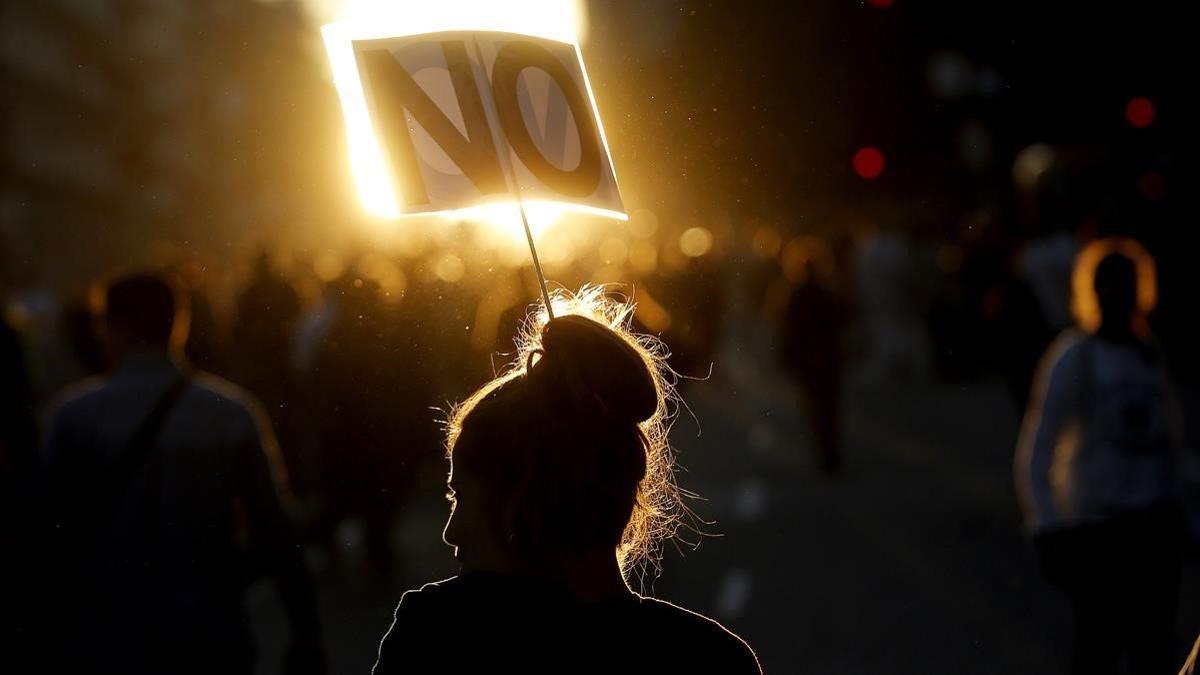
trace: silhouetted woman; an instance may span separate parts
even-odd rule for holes
[[[683,510],[673,483],[670,450],[666,443],[666,384],[661,359],[650,342],[639,343],[626,329],[630,307],[608,300],[594,290],[555,304],[560,316],[525,338],[513,369],[482,387],[453,412],[449,425],[451,515],[443,537],[462,564],[462,575],[405,593],[380,648],[374,675],[401,673],[761,673],[755,656],[746,643],[714,621],[670,604],[633,593],[625,579],[653,557],[662,538],[672,535]]]
[[[1154,264],[1142,246],[1129,239],[1111,238],[1092,243],[1079,254],[1073,279],[1074,305],[1079,330],[1067,330],[1045,354],[1022,430],[1016,465],[1018,489],[1047,579],[1066,593],[1075,615],[1074,673],[1092,675],[1115,674],[1124,655],[1133,674],[1174,673],[1172,646],[1179,586],[1181,522],[1177,506],[1178,440],[1163,357],[1150,335],[1147,317],[1155,302]]]

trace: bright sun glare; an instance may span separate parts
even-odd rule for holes
[[[580,0],[347,0],[317,3],[318,13],[333,20],[321,30],[344,113],[352,173],[364,208],[372,214],[387,218],[402,217],[393,188],[394,183],[382,150],[372,127],[351,44],[352,40],[399,36],[450,30],[489,30],[526,34],[578,45],[586,30],[586,14]],[[526,201],[525,206],[530,226],[535,235],[567,212],[580,212],[624,220],[628,217],[619,212],[559,202]],[[452,219],[466,218],[485,222],[508,229],[519,224],[519,215],[514,202],[503,202],[433,214]]]

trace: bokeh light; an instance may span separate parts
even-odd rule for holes
[[[357,265],[360,272],[378,285],[385,298],[396,301],[402,297],[407,285],[407,280],[403,272],[395,261],[378,254],[372,253],[363,257]]]
[[[1151,100],[1145,97],[1135,97],[1126,104],[1125,111],[1126,119],[1131,126],[1135,128],[1141,129],[1149,127],[1153,123],[1156,113],[1155,108]]]
[[[465,271],[465,267],[462,260],[458,256],[451,253],[446,253],[439,258],[434,268],[434,272],[439,279],[448,283],[456,283],[463,278]]]
[[[697,258],[706,254],[711,250],[713,243],[713,237],[711,232],[707,229],[703,227],[690,227],[681,234],[679,241],[679,247],[682,253],[688,257]]]
[[[313,261],[313,270],[317,277],[323,282],[330,282],[339,276],[345,268],[343,257],[339,252],[327,249],[319,252]]]
[[[635,237],[646,238],[653,236],[658,228],[658,217],[654,212],[646,208],[640,208],[633,211],[629,216],[628,226],[630,231]]]
[[[1013,178],[1018,187],[1027,190],[1031,190],[1036,187],[1042,176],[1053,168],[1057,160],[1057,156],[1053,147],[1044,143],[1036,143],[1021,150],[1016,156],[1013,166]]]
[[[877,178],[882,174],[885,165],[885,161],[883,153],[878,148],[868,146],[860,149],[856,152],[852,160],[854,171],[861,177],[867,180],[873,180]]]

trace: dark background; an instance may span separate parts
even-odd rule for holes
[[[994,305],[1025,247],[1058,233],[1128,234],[1143,241],[1157,260],[1161,303],[1153,318],[1186,412],[1196,410],[1197,340],[1184,173],[1182,92],[1191,85],[1190,26],[1180,2],[678,2],[599,0],[589,3],[585,56],[627,208],[659,223],[647,233],[608,221],[571,220],[580,237],[568,254],[547,260],[548,276],[570,288],[588,280],[629,282],[674,318],[662,331],[685,375],[710,376],[682,387],[695,415],[682,414],[672,436],[680,451],[681,483],[704,497],[692,506],[711,523],[699,549],[668,547],[662,576],[644,589],[719,618],[755,646],[768,673],[1064,673],[1070,635],[1066,602],[1040,579],[1012,491],[1012,453],[1021,411],[1011,398]],[[66,328],[92,280],[117,269],[166,264],[189,275],[195,294],[212,306],[207,336],[222,356],[202,365],[238,381],[238,352],[228,330],[254,255],[268,250],[308,309],[319,308],[337,274],[373,279],[395,296],[378,309],[420,324],[410,358],[432,372],[433,406],[460,399],[491,373],[495,340],[476,340],[493,286],[513,275],[476,246],[476,223],[381,224],[360,214],[347,168],[341,116],[312,12],[294,1],[7,0],[0,5],[0,296],[23,347],[41,416],[60,387],[92,370]],[[440,541],[442,466],[431,460],[394,529],[403,564],[383,577],[362,570],[361,524],[348,520],[338,532],[339,566],[318,546],[312,552],[335,672],[365,672],[400,592],[453,572],[453,561]],[[833,481],[812,469],[812,433],[793,383],[779,368],[778,288],[786,289],[787,244],[816,236],[832,250],[830,282],[856,311],[844,338],[848,360],[842,402],[846,474]],[[275,673],[283,628],[269,591],[255,586],[249,600],[263,643],[262,670]],[[1200,629],[1200,568],[1189,554],[1178,635],[1181,652]],[[873,269],[868,250],[882,238],[901,246],[899,282]],[[694,260],[680,254],[679,235],[694,226],[714,235],[712,249]],[[864,146],[881,150],[886,165],[874,180],[856,174],[852,159]],[[1125,108],[1136,96],[1150,99],[1155,116],[1145,129],[1130,124]],[[637,246],[654,251],[656,263],[641,267],[626,261]],[[902,338],[913,343],[896,354],[878,349]],[[870,289],[891,286],[896,295],[873,300]],[[446,273],[448,256],[467,271]]]

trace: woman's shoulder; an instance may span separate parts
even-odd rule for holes
[[[660,645],[677,645],[690,651],[677,656],[713,667],[713,672],[742,673],[761,673],[761,668],[756,655],[747,642],[717,621],[704,615],[663,600],[638,595],[639,605],[647,620],[653,623],[656,637],[661,640]]]
[[[378,659],[372,671],[374,675],[387,675],[394,672],[407,672],[412,669],[431,668],[448,646],[445,641],[450,632],[446,629],[454,613],[443,600],[452,596],[457,589],[456,577],[442,581],[425,584],[420,588],[407,591],[402,596],[394,612],[394,618],[379,646]]]
[[[417,588],[406,591],[402,595],[396,609],[397,613],[404,611],[418,611],[435,608],[462,597],[465,592],[464,583],[461,577],[457,576],[438,581],[427,583]]]
[[[611,658],[642,665],[628,672],[718,672],[733,675],[757,675],[761,673],[757,658],[746,642],[713,619],[662,600],[632,594],[632,600],[616,600],[595,605],[578,605],[568,596],[529,580],[481,576],[461,576],[427,584],[404,593],[396,609],[395,619],[381,646],[375,675],[386,675],[402,664],[407,669],[436,666],[444,672],[480,672],[475,666],[479,658],[496,659],[507,653],[519,654],[527,672],[560,672],[549,669],[552,664],[575,663],[570,672],[611,672]],[[631,633],[653,636],[652,640],[629,642],[620,637]],[[538,648],[513,650],[513,646],[529,646],[531,640]],[[587,665],[577,660],[587,654]]]
[[[460,575],[441,580],[427,583],[418,588],[406,591],[402,596],[402,601],[410,596],[414,598],[429,598],[453,595],[461,592],[464,582]]]
[[[525,606],[540,608],[567,603],[566,595],[554,592],[553,587],[537,583],[533,580],[493,575],[476,574],[455,576],[444,580],[429,583],[404,593],[396,610],[397,614],[417,615],[469,611],[473,614],[517,613]]]

